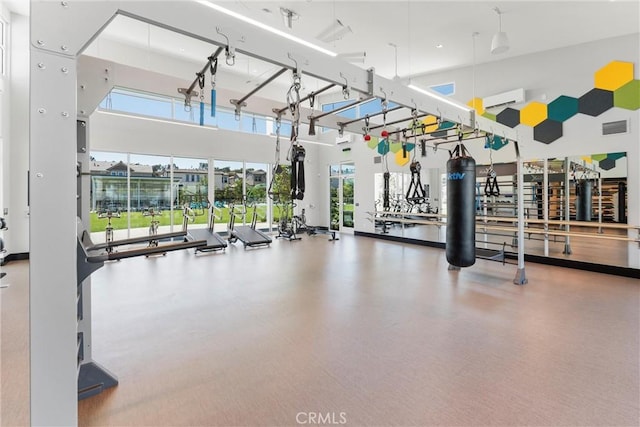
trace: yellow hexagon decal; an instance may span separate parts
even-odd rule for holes
[[[438,128],[438,121],[437,117],[432,115],[429,115],[424,118],[422,122],[425,126],[425,133],[435,132]]]
[[[530,103],[526,106],[520,110],[520,123],[533,127],[541,123],[546,119],[548,114],[547,105],[536,101]]]
[[[477,115],[482,115],[486,112],[483,106],[483,99],[477,97],[472,99],[466,104],[471,108],[475,109]]]
[[[399,150],[395,155],[395,162],[400,166],[404,166],[409,163],[410,158],[409,154],[411,154],[409,152],[403,153],[403,150]],[[405,154],[407,155],[405,157],[404,153]]]
[[[634,76],[634,64],[630,62],[617,61],[613,61],[608,64],[596,72],[594,76],[595,84],[595,88],[612,91],[614,91],[633,80]]]

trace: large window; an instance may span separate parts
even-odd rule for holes
[[[184,99],[141,92],[123,88],[114,88],[99,105],[100,109],[125,113],[135,115],[147,116],[196,124],[200,124],[200,100],[196,98],[192,99],[190,108],[184,105]],[[267,135],[273,132],[272,118],[243,111],[240,117],[236,117],[235,111],[230,108],[216,106],[215,116],[211,116],[211,105],[205,102],[202,120],[204,126],[210,126],[228,130]],[[282,135],[290,136],[290,122],[283,122]]]
[[[114,231],[114,238],[118,239],[146,234],[153,220],[158,222],[160,233],[169,232],[172,227],[182,227],[183,219],[183,208],[187,208],[191,226],[206,227],[208,216],[208,161],[204,159],[194,159],[121,153],[91,152],[91,187],[90,226],[96,240],[100,241],[106,239],[106,229],[109,225]]]
[[[100,235],[95,235],[97,240],[105,241],[107,228],[111,228],[115,239],[127,238],[128,225],[128,154],[117,153],[92,152],[90,168],[91,176],[90,215],[90,228],[92,232],[104,232]]]

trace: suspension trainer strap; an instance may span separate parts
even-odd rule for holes
[[[487,145],[489,150],[490,162],[490,166],[487,174],[484,191],[485,195],[490,196],[500,196],[500,191],[497,179],[497,174],[493,168],[492,151],[491,143],[491,139],[487,134]]]
[[[390,207],[390,174],[388,171],[383,173],[383,179],[384,183],[383,192],[383,207],[385,211],[388,211]]]
[[[200,90],[200,111],[199,122],[200,126],[204,126],[204,108],[205,110],[204,96],[205,76],[204,72],[202,73],[197,73],[198,83]]]
[[[292,147],[291,162],[291,198],[301,200],[304,198],[305,184],[304,161],[305,157],[305,149],[300,145],[296,145]]]
[[[209,57],[209,65],[211,76],[211,108],[210,113],[211,117],[215,117],[216,113],[216,88],[215,90],[216,82],[216,78],[218,62],[218,59],[213,57]]]
[[[423,185],[422,185],[420,176],[421,166],[419,162],[413,161],[410,165],[411,177],[411,181],[405,197],[408,202],[412,204],[421,204],[425,202],[426,196]]]
[[[292,117],[291,144],[289,153],[291,164],[291,199],[296,199],[300,200],[304,199],[305,183],[304,169],[305,149],[298,143],[300,112],[300,91],[301,85],[300,76],[297,69],[293,72],[293,83],[287,94],[287,100]]]

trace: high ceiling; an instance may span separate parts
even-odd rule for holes
[[[396,49],[391,44],[397,46],[397,76],[406,77],[473,64],[486,62],[628,34],[640,32],[640,1],[504,1],[498,2],[476,1],[422,1],[400,0],[378,1],[338,1],[306,0],[277,2],[276,1],[216,1],[224,7],[328,48],[340,54],[367,52],[364,62],[355,64],[366,68],[375,67],[377,74],[390,78],[396,75]],[[107,29],[103,36],[197,62],[201,62],[212,52],[210,45],[128,19],[117,19]],[[499,19],[495,7],[502,11],[502,28],[508,35],[511,48],[505,53],[496,56],[490,53],[491,37],[498,31]],[[236,71],[245,73],[248,78],[271,74],[273,68],[250,60],[239,63]],[[337,21],[349,28],[341,39],[324,43],[317,37]],[[285,27],[281,7],[295,12],[291,31]],[[203,6],[203,13],[213,13]],[[477,32],[474,49],[473,32]]]

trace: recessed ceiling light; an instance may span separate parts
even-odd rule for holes
[[[443,48],[443,44],[440,44],[440,43],[436,45],[436,48],[441,49],[439,48]]]
[[[179,48],[180,53],[181,52],[184,52],[186,50],[183,48]]]

